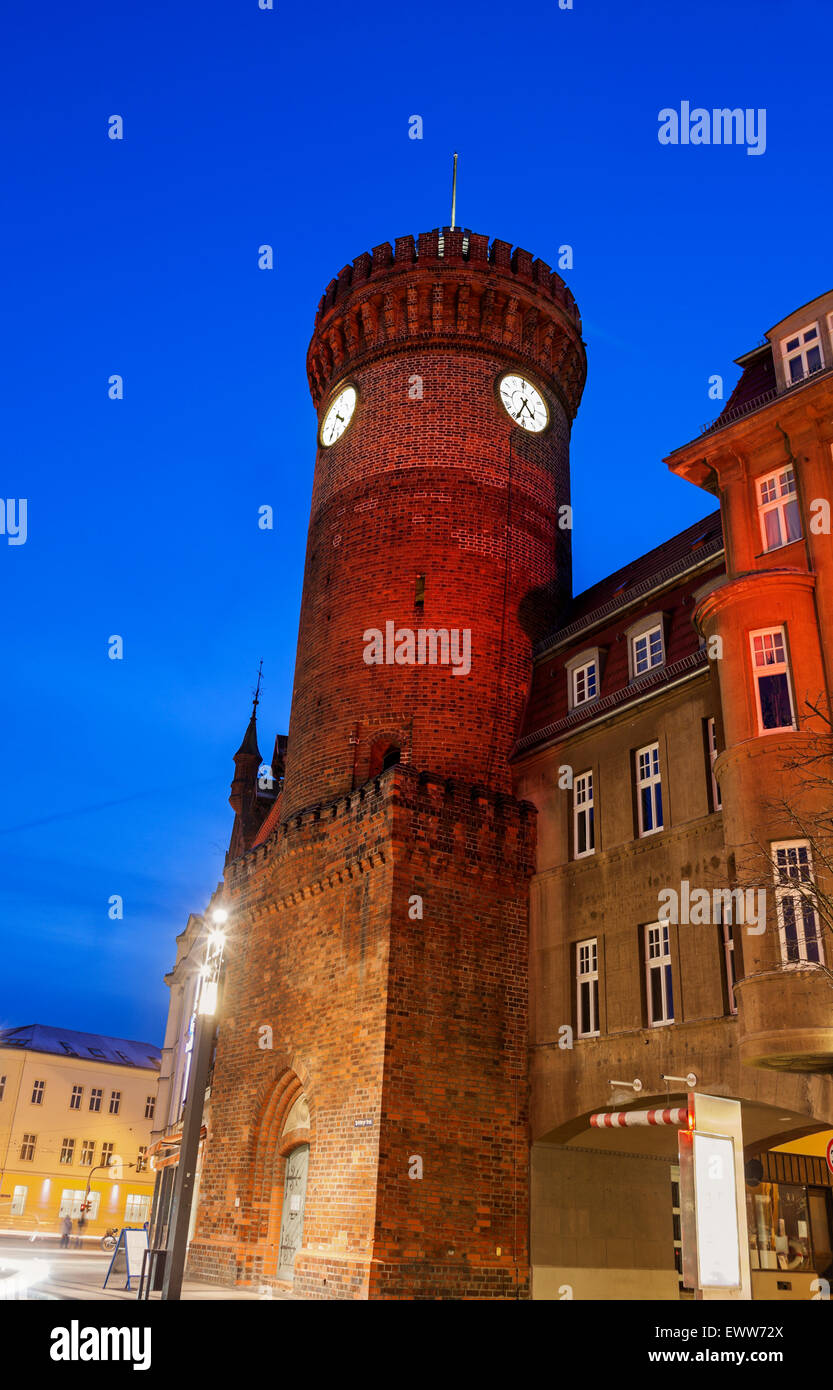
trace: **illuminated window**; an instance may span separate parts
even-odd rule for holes
[[[598,940],[594,938],[577,943],[576,950],[576,987],[577,993],[576,1006],[577,1037],[599,1036],[599,984],[598,961]]]
[[[586,772],[575,777],[573,791],[574,851],[574,857],[578,858],[593,854],[595,850],[593,772]]]
[[[759,729],[761,733],[773,730],[796,728],[795,724],[790,685],[784,627],[779,627],[750,633]]]
[[[81,1166],[92,1166],[94,1162],[95,1145],[95,1141],[83,1140],[79,1160]]]
[[[669,927],[666,922],[645,926],[645,949],[646,989],[649,1026],[659,1026],[674,1022],[671,956]]]
[[[83,1215],[87,1221],[95,1220],[97,1216],[100,1198],[100,1194],[92,1191],[87,1195],[85,1188],[79,1189],[66,1189],[62,1191],[59,1213],[60,1217],[68,1216],[75,1221]],[[84,1210],[86,1202],[90,1202],[90,1210]]]
[[[33,1161],[35,1156],[36,1140],[36,1135],[25,1133],[22,1139],[20,1154],[20,1161]]]
[[[791,465],[756,480],[759,516],[763,547],[767,552],[800,539],[802,534],[794,471]]]
[[[73,1085],[70,1100],[70,1108],[74,1110],[78,1110],[81,1108],[81,1104],[83,1093],[83,1086],[79,1085]]]
[[[40,1105],[43,1101],[45,1086],[44,1080],[34,1080],[31,1098],[31,1103],[35,1105]]]
[[[72,1164],[74,1158],[75,1142],[75,1138],[63,1138],[62,1143],[59,1160],[61,1164]]]
[[[128,1194],[126,1198],[124,1222],[144,1223],[148,1218],[150,1199],[149,1195],[143,1194]]]
[[[776,889],[776,900],[782,959],[785,966],[806,963],[825,964],[820,925],[815,906],[815,888],[810,845],[807,841],[792,841],[772,844],[772,855]]]
[[[785,374],[790,385],[799,381],[824,367],[823,355],[819,333],[818,322],[781,341]]]
[[[121,1097],[121,1092],[113,1090],[111,1094],[109,1105],[109,1113],[114,1115],[119,1114]]]
[[[640,675],[655,667],[663,664],[664,659],[662,630],[661,626],[656,626],[632,639],[632,653],[633,675]]]
[[[89,1110],[96,1112],[100,1111],[103,1094],[103,1089],[97,1088],[93,1088],[90,1093]]]
[[[662,793],[658,742],[636,751],[637,800],[639,837],[644,837],[663,829],[663,816]]]

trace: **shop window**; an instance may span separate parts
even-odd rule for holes
[[[148,1218],[150,1199],[148,1194],[128,1194],[126,1198],[124,1222],[143,1224]]]
[[[12,1216],[18,1216],[23,1215],[25,1208],[28,1192],[28,1186],[18,1185],[14,1187],[12,1201],[10,1211]]]

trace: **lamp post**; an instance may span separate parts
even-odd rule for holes
[[[195,1008],[194,1037],[183,1116],[180,1151],[172,1195],[167,1256],[161,1296],[163,1300],[180,1300],[186,1254],[205,1093],[213,1043],[219,979],[222,966],[225,937],[222,929],[228,918],[227,910],[219,908],[212,912],[213,929],[208,935]]]

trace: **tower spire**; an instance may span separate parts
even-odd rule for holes
[[[453,231],[456,225],[456,197],[457,175],[457,168],[458,154],[454,151],[453,158],[452,187],[451,222],[450,226]]]

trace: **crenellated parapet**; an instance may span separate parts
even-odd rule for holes
[[[559,275],[529,252],[465,229],[435,231],[402,237],[361,254],[331,281],[320,302],[306,362],[310,387],[316,408],[332,386],[361,364],[391,352],[401,352],[410,341],[421,347],[459,343],[493,345],[523,368],[536,372],[557,390],[571,419],[575,416],[586,378],[586,359],[581,334],[581,318],[573,295]]]

